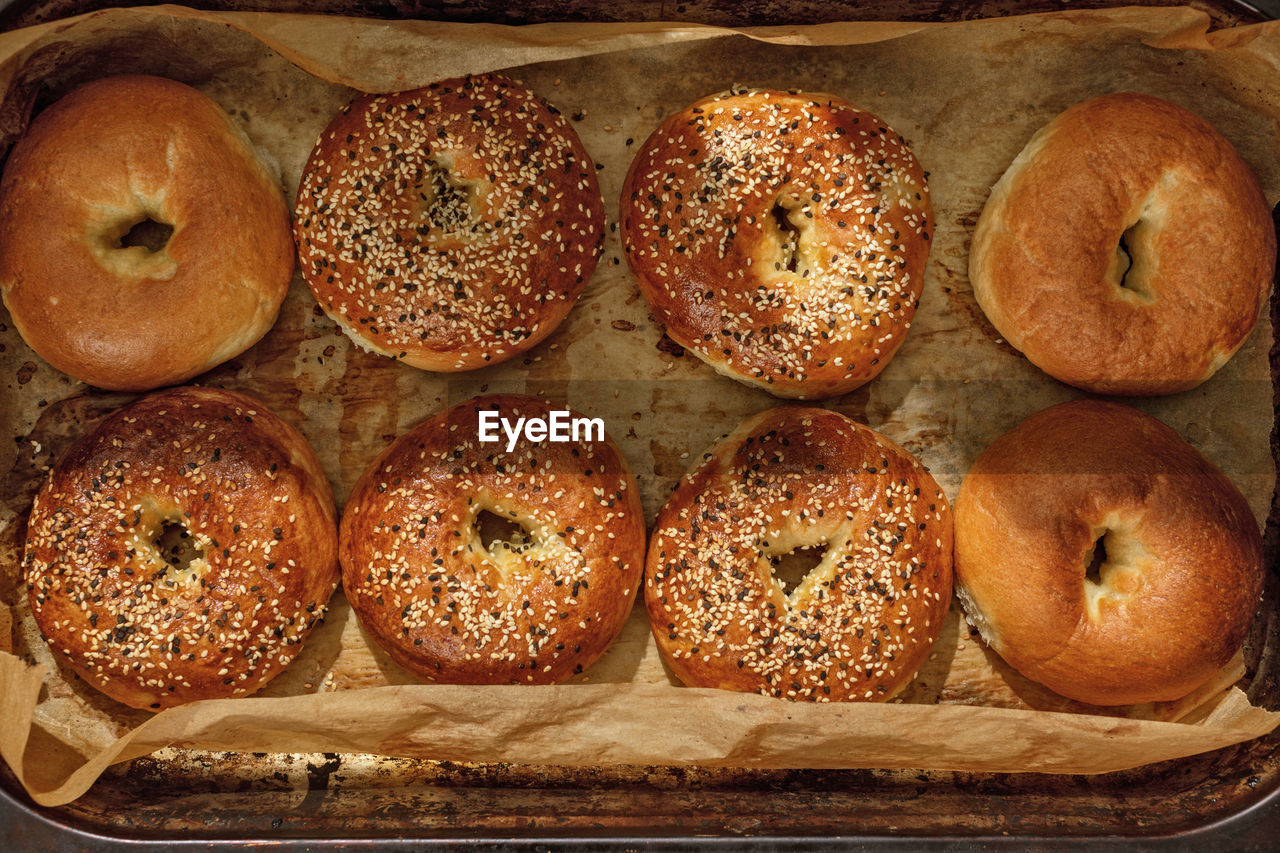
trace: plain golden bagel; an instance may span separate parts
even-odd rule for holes
[[[603,242],[604,213],[595,167],[569,123],[546,101],[512,80],[492,74],[447,80],[408,92],[357,97],[323,132],[307,164],[296,203],[294,232],[304,276],[322,309],[360,346],[429,371],[463,371],[508,359],[545,339],[566,317],[594,270]]]
[[[250,695],[281,671],[297,655],[311,628],[320,621],[338,580],[336,515],[329,483],[309,445],[297,430],[246,395],[210,388],[182,387],[152,394],[114,413],[65,452],[36,496],[29,518],[23,560],[25,582],[34,618],[55,655],[100,692],[136,708],[156,710],[197,700]]]
[[[1086,400],[1059,404],[1033,415],[983,450],[964,480],[956,504],[956,590],[969,619],[989,645],[1020,673],[1071,699],[1099,705],[1122,705],[1179,699],[1218,673],[1240,647],[1258,606],[1263,577],[1260,533],[1249,505],[1233,483],[1171,429],[1145,413],[1117,404]]]
[[[277,172],[265,167],[249,138],[212,100],[184,84],[157,77],[120,75],[81,86],[36,116],[8,157],[0,185],[0,292],[18,330],[31,349],[57,369],[92,385],[115,390],[145,390],[183,382],[245,351],[271,329],[295,267],[288,213]],[[151,247],[133,238],[149,225],[156,239]]]
[[[917,460],[884,436],[833,411],[785,406],[758,414],[713,446],[702,462],[685,476],[658,515],[650,541],[644,590],[651,628],[664,660],[684,684],[816,701],[886,701],[911,681],[934,643],[950,605],[952,585],[952,520],[945,495]],[[775,574],[774,561],[805,548],[822,550],[821,559],[790,592]]]
[[[604,433],[571,435],[567,442],[521,440],[508,452],[506,436],[492,443],[479,441],[482,416],[551,420],[553,409],[544,399],[518,395],[488,395],[461,403],[401,436],[365,471],[351,492],[341,523],[340,546],[344,590],[363,626],[397,663],[426,680],[447,683],[556,683],[580,672],[604,653],[620,631],[633,605],[643,568],[645,526],[636,483],[623,456]]]
[[[754,90],[731,92],[703,99],[664,121],[642,145],[631,166],[621,196],[621,225],[626,257],[644,295],[669,336],[723,374],[787,398],[818,399],[848,392],[877,376],[901,346],[918,305],[933,226],[926,177],[905,139],[876,117],[833,95]]]
[[[1061,381],[1094,393],[1128,395],[1167,394],[1190,389],[1209,378],[1239,349],[1255,325],[1273,282],[1277,243],[1270,210],[1254,174],[1228,141],[1209,124],[1186,109],[1147,95],[1125,93],[1099,97],[1071,107],[1034,135],[993,189],[972,237],[969,272],[976,299],[997,331],[1035,365]]]

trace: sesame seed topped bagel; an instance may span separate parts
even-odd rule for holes
[[[879,375],[904,340],[920,298],[933,224],[925,175],[905,140],[876,117],[832,95],[745,90],[703,99],[664,121],[645,142],[631,166],[621,197],[621,219],[626,256],[643,293],[670,336],[721,373],[784,397],[816,399],[850,391]]]
[[[595,442],[578,435],[565,442],[533,442],[523,437],[508,451],[505,436],[498,444],[479,441],[482,414],[515,419],[547,419],[552,409],[545,400],[522,395],[488,395],[461,403],[400,437],[367,469],[353,489],[341,523],[340,548],[344,589],[363,626],[398,663],[426,680],[449,683],[551,683],[564,680],[597,659],[617,636],[631,609],[643,567],[645,527],[636,482],[620,452],[601,430]]]
[[[131,75],[106,78],[81,86],[37,115],[9,155],[0,184],[0,291],[21,336],[33,350],[55,368],[95,386],[119,390],[146,390],[187,380],[243,352],[271,329],[295,268],[294,253],[278,171],[267,169],[247,135],[209,98],[183,83],[156,77]]]
[[[890,440],[840,414],[822,409],[786,407],[771,409],[752,418],[714,446],[701,464],[688,473],[659,513],[648,550],[645,595],[652,631],[665,661],[686,685],[712,687],[816,701],[887,700],[911,680],[939,633],[951,599],[952,520],[945,495],[918,461]],[[789,592],[775,573],[774,563],[795,550],[825,548],[818,564]]]
[[[296,656],[309,631],[321,618],[338,581],[336,520],[332,494],[324,473],[305,439],[291,426],[246,395],[210,388],[183,387],[153,394],[114,413],[66,451],[35,498],[28,524],[24,555],[25,580],[34,617],[55,654],[98,690],[133,707],[156,710],[196,700],[249,695],[275,676]]]
[[[321,307],[362,347],[435,372],[469,370],[512,357],[545,339],[567,315],[596,265],[603,241],[603,206],[593,164],[568,122],[541,98],[508,78],[492,74],[447,80],[408,92],[357,97],[323,132],[307,164],[296,203],[294,232],[304,276]]]
[[[1029,417],[981,453],[964,480],[956,504],[956,574],[958,598],[986,642],[1020,673],[1071,699],[1099,705],[1122,705],[1179,699],[1217,674],[1242,644],[1258,606],[1263,580],[1261,535],[1247,501],[1231,481],[1168,426],[1140,411],[1114,403],[1083,400],[1056,405]]]
[[[1126,395],[1168,394],[1190,389],[1210,377],[1238,350],[1254,327],[1271,288],[1276,258],[1276,239],[1270,209],[1254,174],[1228,141],[1207,122],[1183,108],[1151,96],[1125,92],[1099,97],[1071,107],[1037,132],[994,187],[974,232],[969,269],[975,297],[997,331],[1039,368],[1063,382],[1096,393]]]

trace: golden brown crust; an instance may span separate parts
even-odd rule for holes
[[[837,413],[820,409],[787,407],[761,412],[714,446],[700,465],[689,472],[659,513],[648,550],[645,595],[651,627],[665,661],[685,684],[820,701],[888,699],[911,680],[936,638],[951,600],[951,518],[945,495],[918,461],[887,438]],[[770,558],[804,546],[827,545],[823,560],[788,596],[770,571]]]
[[[1204,120],[1182,108],[1150,96],[1126,93],[1100,97],[1071,107],[1035,135],[993,189],[974,232],[969,273],[977,300],[997,330],[1034,364],[1061,381],[1097,393],[1133,395],[1167,394],[1188,389],[1210,377],[1241,346],[1254,326],[1272,285],[1277,244],[1270,211],[1255,176],[1226,139]],[[1133,267],[1119,248],[1123,236]]]
[[[1033,415],[985,449],[966,476],[956,503],[956,589],[969,617],[995,651],[1019,672],[1072,699],[1103,706],[1179,699],[1213,676],[1239,648],[1256,611],[1262,580],[1260,533],[1247,502],[1230,480],[1163,423],[1136,410],[1113,403],[1078,401],[1057,405]],[[1094,581],[1085,579],[1096,541],[1102,536],[1107,559]]]
[[[267,332],[289,287],[294,261],[287,210],[278,180],[266,171],[245,134],[207,97],[183,84],[157,77],[125,76],[102,79],[80,87],[37,116],[8,157],[0,187],[0,290],[22,337],[46,362],[99,388],[144,390],[185,381],[244,351]],[[174,227],[166,246],[152,254],[142,247],[120,248],[120,240],[133,225],[149,217]]]
[[[304,275],[319,304],[361,346],[430,371],[461,371],[503,361],[538,344],[565,318],[595,267],[603,241],[604,212],[593,164],[570,125],[544,100],[507,78],[492,74],[447,80],[404,93],[358,97],[324,130],[306,166],[296,205],[294,232]]]
[[[815,399],[846,392],[871,380],[885,367],[905,338],[920,297],[933,224],[925,176],[905,140],[874,116],[832,95],[750,91],[709,97],[668,118],[649,136],[632,164],[621,195],[621,219],[626,256],[643,293],[670,336],[721,373],[784,397]]]
[[[246,395],[210,388],[183,387],[153,394],[116,412],[67,451],[37,495],[30,516],[24,555],[25,577],[33,615],[56,655],[97,689],[132,707],[157,710],[200,699],[250,695],[293,660],[312,626],[320,620],[338,581],[336,518],[330,486],[310,446],[295,429]],[[171,522],[183,525],[202,553],[186,572],[171,567],[154,542]]]
[[[601,655],[617,635],[631,609],[643,567],[644,523],[636,482],[623,457],[610,440],[531,443],[525,439],[507,453],[505,436],[497,443],[478,442],[479,411],[498,412],[509,419],[547,417],[552,406],[536,397],[490,394],[461,403],[397,439],[362,476],[351,493],[341,524],[340,549],[345,591],[362,624],[399,664],[428,680],[449,683],[553,683],[574,675]],[[519,549],[482,541],[476,518],[484,511],[522,523],[531,541]]]

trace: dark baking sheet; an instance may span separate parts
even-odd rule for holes
[[[1115,0],[380,0],[206,0],[181,4],[207,10],[283,11],[385,18],[416,18],[447,21],[522,24],[556,21],[681,21],[726,26],[805,24],[852,20],[952,21],[1026,13],[1136,5],[1161,6],[1190,6],[1207,11],[1219,27],[1280,17],[1280,0],[1130,0],[1126,3]],[[161,5],[153,0],[0,0],[0,29],[13,29],[98,9],[115,7]]]
[[[1280,850],[1280,732],[1265,738],[1208,754],[1101,776],[875,771],[752,771],[651,767],[590,770],[503,765],[466,765],[365,756],[185,754],[170,760],[141,759],[113,768],[87,795],[67,806],[49,810],[33,806],[6,768],[0,768],[0,850],[111,850],[258,847],[286,850],[453,847],[547,849],[669,849],[702,846],[815,849],[1124,849]],[[315,3],[232,0],[192,4],[201,8],[320,12],[462,21],[529,23],[551,20],[677,20],[725,25],[801,24],[850,19],[954,20],[1024,12],[1117,5],[1105,2],[906,2],[835,2],[760,0],[500,2],[383,3],[336,0]],[[1280,622],[1274,615],[1253,629],[1253,700],[1280,700]],[[0,3],[0,28],[9,29],[127,2],[26,2]],[[1210,13],[1218,27],[1280,16],[1280,0],[1259,0],[1254,4],[1192,2]],[[1268,614],[1280,613],[1275,508],[1268,526]],[[1273,376],[1280,364],[1280,350],[1272,346]],[[1280,326],[1273,300],[1272,326]]]

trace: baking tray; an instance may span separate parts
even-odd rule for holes
[[[0,851],[209,849],[348,850],[465,847],[472,849],[672,849],[696,846],[811,849],[1124,849],[1280,850],[1280,738],[1277,734],[1208,754],[1098,776],[892,771],[739,770],[656,767],[576,769],[494,764],[468,765],[367,756],[198,753],[173,751],[163,759],[143,758],[112,768],[85,796],[54,810],[33,806],[7,768],[0,767]],[[803,24],[849,19],[952,20],[1068,8],[1064,2],[830,2],[766,0],[679,2],[490,2],[378,3],[355,0],[279,3],[233,0],[191,4],[206,9],[282,10],[519,24],[558,20],[674,20],[722,25]],[[1276,568],[1277,510],[1273,507],[1267,530],[1269,620],[1256,625],[1249,644],[1262,653],[1255,658],[1251,698],[1280,700],[1280,581]],[[7,30],[126,2],[26,2],[0,3],[0,27]],[[1224,27],[1280,16],[1280,0],[1259,0],[1255,4],[1192,2]],[[1069,8],[1098,8],[1116,3],[1074,0]],[[1280,369],[1280,349],[1272,343],[1272,376]],[[1280,327],[1280,313],[1273,298],[1272,327]]]

